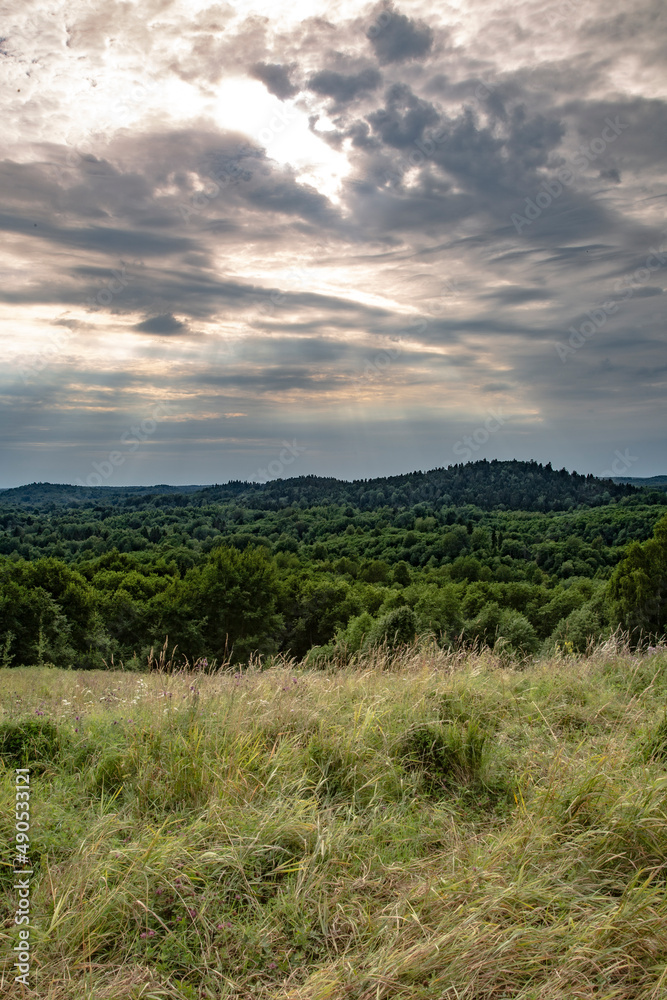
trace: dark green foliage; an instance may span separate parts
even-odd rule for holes
[[[394,566],[393,573],[393,581],[401,586],[408,586],[411,581],[411,577],[408,565],[405,561],[400,561]]]
[[[552,640],[561,644],[570,643],[571,650],[575,652],[584,653],[591,642],[599,641],[609,630],[599,602],[591,601],[573,611],[558,623],[551,636]]]
[[[375,646],[386,644],[388,648],[395,649],[413,642],[415,638],[418,624],[416,615],[412,608],[404,606],[389,612],[372,625],[369,631],[368,638],[368,646]]]
[[[0,755],[6,766],[17,767],[28,767],[32,770],[43,770],[46,765],[57,762],[61,757],[67,741],[56,724],[48,719],[40,719],[29,718],[22,720],[13,720],[0,723]]]
[[[667,632],[667,514],[656,525],[653,537],[642,544],[634,542],[629,546],[626,556],[615,570],[610,583],[610,596],[613,602],[613,612],[626,629],[649,636],[659,636]]]
[[[440,725],[425,725],[414,729],[405,736],[398,749],[398,758],[407,770],[419,770],[422,774],[425,787],[430,793],[445,789],[453,784],[468,784],[480,781],[485,760],[487,745],[490,735],[477,720],[471,719],[465,721],[448,723]]]
[[[497,602],[492,601],[484,606],[477,616],[466,624],[465,631],[466,636],[492,648],[502,641],[511,652],[527,655],[536,652],[539,646],[539,641],[534,628],[525,616],[510,608],[501,608]]]
[[[175,664],[207,657],[207,663],[242,662],[253,653],[302,657],[314,648],[321,663],[339,662],[372,644],[400,645],[427,634],[450,646],[473,640],[523,655],[563,639],[578,649],[619,626],[658,636],[665,625],[665,529],[656,527],[665,499],[531,463],[481,462],[432,472],[352,483],[308,477],[264,485],[234,483],[204,490],[82,488],[36,485],[0,494],[0,665],[46,664],[83,669],[121,663],[141,670],[151,647],[166,647]]]

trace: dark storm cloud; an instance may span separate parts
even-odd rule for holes
[[[3,366],[0,393],[11,416],[16,468],[40,461],[23,479],[35,479],[73,444],[74,427],[93,459],[96,440],[106,452],[157,391],[188,400],[187,416],[161,430],[180,470],[201,450],[207,472],[212,454],[253,454],[294,419],[327,464],[339,455],[339,473],[349,470],[353,448],[365,448],[359,472],[448,463],[452,444],[499,395],[513,412],[502,434],[522,455],[587,468],[631,434],[663,455],[653,424],[662,419],[665,391],[663,290],[667,264],[642,273],[651,248],[665,245],[658,219],[667,142],[667,108],[661,76],[664,8],[652,1],[595,0],[575,10],[558,2],[544,14],[537,4],[429,8],[421,3],[368,7],[349,19],[319,8],[302,22],[276,15],[242,17],[222,4],[185,16],[160,0],[99,6],[95,0],[84,15],[73,10],[61,35],[52,29],[24,61],[34,90],[3,117],[3,131],[20,124],[20,139],[0,165],[4,215],[0,217],[5,265],[0,298],[14,306],[17,327],[38,359],[26,385],[20,375],[20,357]],[[348,161],[336,198],[303,167],[309,156],[284,141],[281,153],[296,166],[278,164],[278,144],[223,130],[203,114],[217,114],[216,87],[226,78],[246,75],[310,120],[311,133]],[[69,131],[51,126],[52,113],[85,118],[84,98],[102,86],[112,24],[117,52],[134,51],[133,75],[145,66],[158,87],[196,105],[189,121],[182,108],[143,109],[116,131],[90,123],[86,154],[60,141]],[[610,298],[619,309],[562,364],[555,347]],[[367,384],[360,375],[383,350],[391,362]],[[67,73],[78,75],[83,104],[57,87]],[[59,346],[41,364],[47,330],[57,331]],[[623,124],[614,141],[601,140],[608,119]],[[564,165],[574,177],[557,195],[554,183]],[[510,218],[539,208],[519,231]],[[344,416],[363,404],[368,421]],[[154,481],[176,479],[164,463]],[[33,83],[52,58],[54,74]],[[414,315],[423,315],[425,327],[409,326]],[[378,416],[381,398],[392,418]],[[614,290],[619,280],[633,295]]]
[[[393,4],[387,3],[374,10],[374,21],[366,34],[369,39],[380,64],[400,63],[426,55],[433,43],[433,31],[425,22],[413,20],[399,12]]]
[[[351,101],[358,95],[376,90],[382,82],[382,75],[375,67],[369,67],[356,74],[347,75],[329,70],[322,70],[312,76],[308,82],[309,89],[321,95],[330,97],[340,104],[344,104]]]
[[[172,335],[179,334],[187,330],[187,325],[178,320],[171,313],[162,315],[151,317],[136,325],[134,329],[138,331],[162,335]]]
[[[252,67],[250,76],[264,83],[268,91],[280,99],[285,100],[294,96],[299,92],[298,88],[291,82],[288,68],[280,64],[259,62]]]
[[[387,91],[385,97],[386,103],[384,107],[368,115],[367,120],[384,143],[395,148],[401,149],[411,145],[421,138],[425,129],[439,122],[440,116],[433,105],[417,97],[406,84],[394,84]]]

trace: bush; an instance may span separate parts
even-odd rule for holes
[[[391,649],[396,649],[401,646],[412,643],[416,636],[418,623],[414,610],[406,605],[390,611],[374,623],[369,632],[367,646],[370,647],[385,644]]]
[[[346,627],[336,633],[335,642],[336,648],[347,655],[351,655],[361,650],[362,646],[367,645],[369,635],[375,623],[371,615],[367,611],[362,614],[351,618]]]
[[[559,622],[548,641],[548,647],[552,649],[555,644],[564,645],[566,642],[570,644],[567,648],[575,652],[582,653],[586,652],[588,644],[599,640],[609,631],[605,626],[600,615],[590,602],[585,605],[572,611],[568,616]]]
[[[476,639],[489,647],[495,647],[497,643],[509,652],[524,655],[535,653],[539,646],[539,640],[534,628],[527,618],[519,612],[511,609],[502,609],[497,602],[490,602],[484,606],[477,616],[466,624],[466,634],[468,638]]]

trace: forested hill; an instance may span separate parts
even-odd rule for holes
[[[638,487],[644,487],[656,490],[667,491],[667,475],[659,475],[647,478],[627,477],[613,477],[613,482],[618,483],[630,484]]]
[[[632,495],[647,503],[649,493],[632,485],[552,468],[550,463],[544,466],[536,462],[484,460],[476,462],[382,478],[348,481],[327,477],[308,476],[270,481],[264,484],[236,481],[214,486],[93,487],[36,483],[0,492],[0,504],[44,508],[96,504],[132,507],[152,502],[184,506],[197,506],[234,499],[241,503],[251,499],[254,509],[276,509],[296,502],[301,505],[348,504],[362,510],[372,510],[385,506],[400,508],[422,503],[455,506],[470,504],[486,510],[560,511],[582,507],[601,506]]]
[[[383,478],[347,482],[331,478],[310,476],[271,481],[252,494],[255,507],[272,507],[304,502],[307,506],[330,503],[350,505],[360,509],[375,509],[382,506],[411,507],[419,503],[460,506],[470,504],[488,510],[560,511],[580,507],[600,506],[628,496],[641,496],[646,503],[646,493],[632,486],[552,468],[533,462],[483,460],[477,462]],[[239,483],[211,487],[203,491],[208,502],[239,496]]]
[[[114,486],[85,486],[45,483],[40,482],[18,487],[0,490],[0,504],[19,507],[25,506],[43,508],[58,506],[92,506],[96,504],[111,505],[123,504],[135,498],[143,500],[161,495],[182,496],[199,493],[204,489],[201,485],[192,485],[175,486],[169,485],[112,487]]]

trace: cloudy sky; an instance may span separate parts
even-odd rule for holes
[[[667,162],[667,17],[662,0],[465,0],[369,5],[348,0],[237,0],[213,4],[198,0],[16,0],[3,6],[0,48],[2,142],[0,227],[0,379],[2,487],[37,481],[105,484],[205,483],[311,474],[358,478],[444,466],[473,458],[532,459],[595,474],[646,476],[667,472],[665,435],[667,238],[665,166]]]

